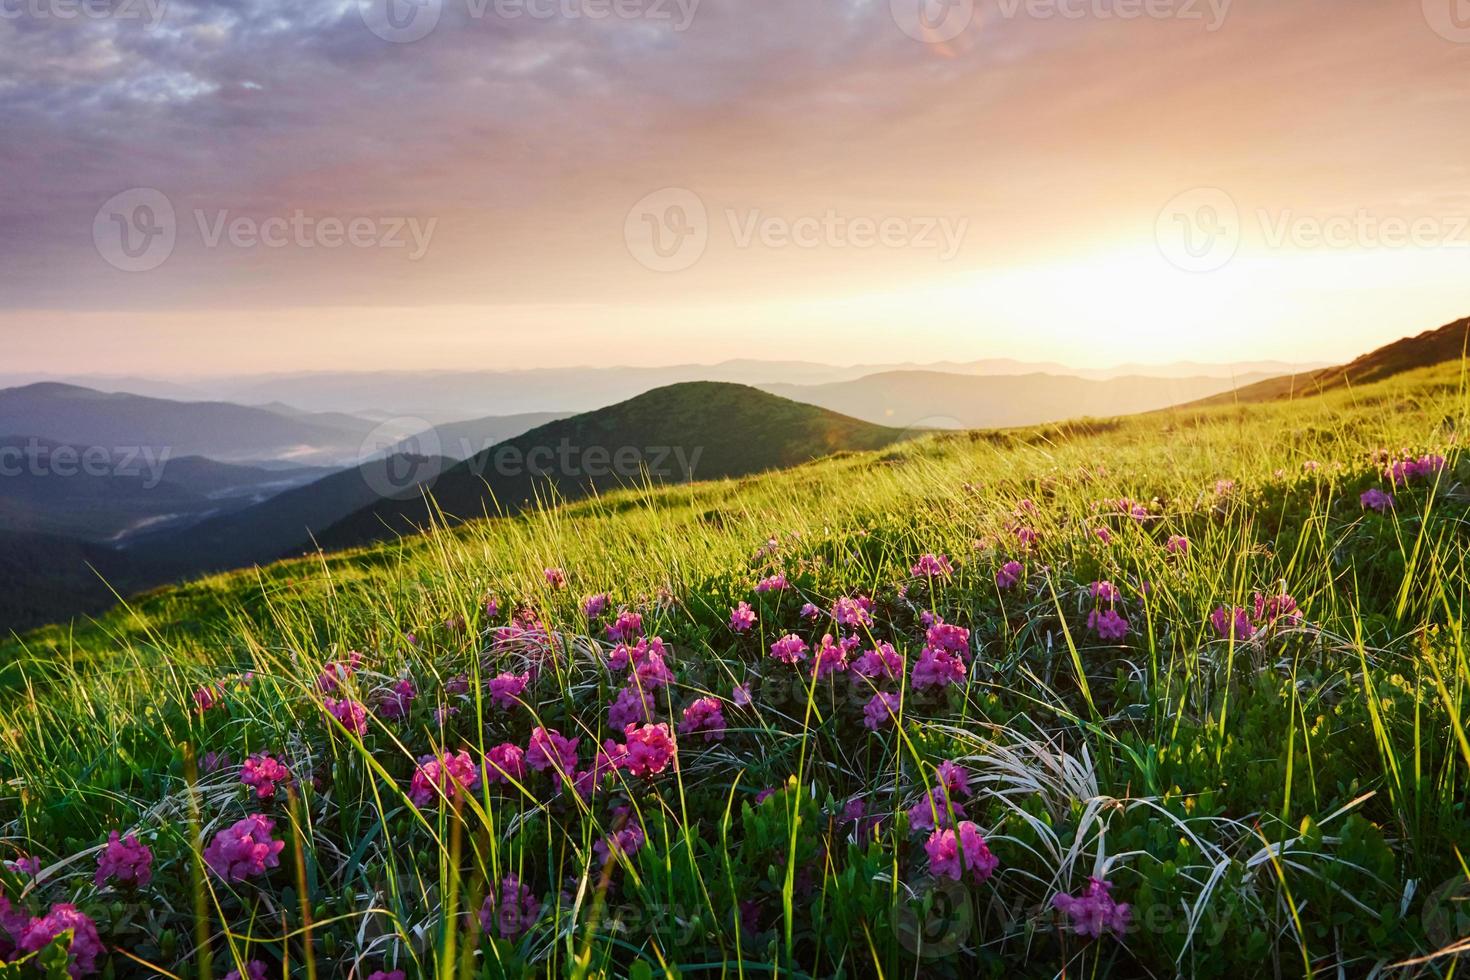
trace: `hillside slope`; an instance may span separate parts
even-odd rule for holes
[[[1265,380],[1198,401],[1198,405],[1245,403],[1315,395],[1329,390],[1383,380],[1408,371],[1460,360],[1470,343],[1470,318],[1465,318],[1415,336],[1407,337],[1363,355],[1345,365],[1330,367],[1304,374],[1296,374]]]
[[[1134,377],[1100,380],[1049,374],[1006,375],[984,377],[933,371],[895,371],[876,374],[850,381],[818,385],[762,385],[762,390],[879,424],[903,427],[946,428],[987,428],[1023,426],[1086,416],[1121,416],[1185,403],[1233,387],[1243,382],[1263,380],[1260,374],[1234,380],[1216,377],[1167,378]]]
[[[484,452],[444,473],[429,489],[443,514],[460,520],[521,509],[552,489],[564,500],[643,482],[674,483],[743,475],[801,464],[836,452],[878,449],[902,439],[904,433],[775,396],[747,386],[715,382],[692,382],[663,387],[610,407],[545,425]],[[382,500],[344,519],[318,538],[323,547],[355,546],[424,526],[430,515],[424,501],[413,499]]]

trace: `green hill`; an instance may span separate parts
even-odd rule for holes
[[[799,465],[833,453],[883,448],[906,437],[900,430],[881,427],[734,383],[692,382],[663,387],[609,407],[552,422],[489,449],[447,471],[428,486],[436,513],[460,520],[518,511],[543,499],[575,500],[583,495],[649,483],[664,484],[738,476]],[[400,533],[410,533],[431,523],[431,511],[424,501],[404,494],[366,507],[321,533],[319,544],[328,549],[360,545]]]

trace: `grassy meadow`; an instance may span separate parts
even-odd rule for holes
[[[1003,432],[949,433],[740,480],[635,490],[149,593],[93,623],[50,628],[0,645],[0,959],[0,974],[198,977],[492,977],[1453,976],[1470,927],[1470,667],[1465,652],[1470,466],[1458,447],[1470,402],[1458,362],[1296,402],[1217,407]],[[1392,464],[1429,455],[1446,463],[1389,477]]]

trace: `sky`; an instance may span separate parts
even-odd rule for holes
[[[1013,357],[1095,367],[1131,361],[1337,360],[1470,314],[1470,12],[1464,0],[432,0],[0,0],[0,362],[7,371],[185,376],[261,371],[665,364],[757,357],[860,363]]]

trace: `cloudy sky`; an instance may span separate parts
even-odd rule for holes
[[[1332,360],[1470,313],[1470,13],[1456,0],[652,0],[0,0],[0,331],[6,370],[184,375],[263,370],[667,363],[793,356],[840,363],[1008,356],[1092,365],[1187,358]]]

